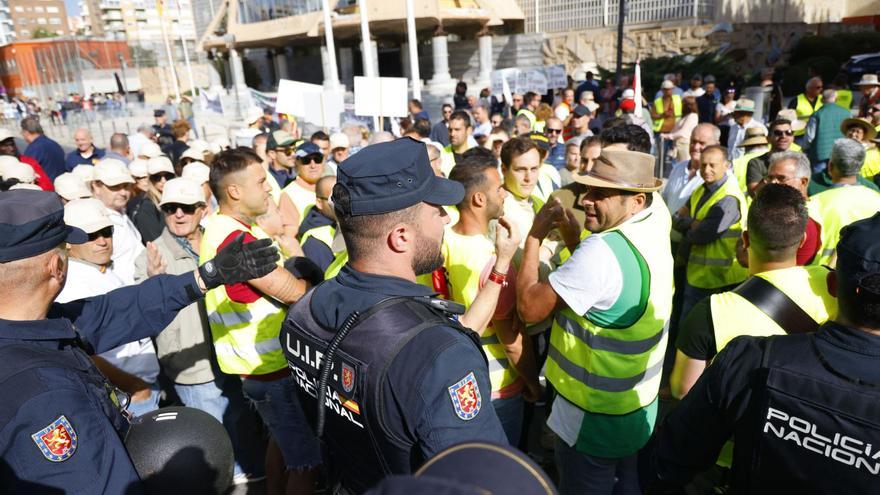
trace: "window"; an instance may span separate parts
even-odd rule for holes
[[[20,32],[22,37],[29,37],[30,33],[28,30],[21,30]]]
[[[56,25],[60,25],[61,23],[61,19],[59,18],[50,18],[49,20],[49,24]]]
[[[49,6],[47,7],[46,8],[46,12],[49,13],[59,13],[59,8],[55,6]]]
[[[21,6],[15,6],[15,11],[18,12],[24,12],[24,8]]]
[[[44,13],[45,9],[41,6],[36,6],[38,7],[34,7],[34,11],[37,13]]]
[[[43,25],[47,24],[47,19],[42,17],[41,17],[37,19],[37,23]]]

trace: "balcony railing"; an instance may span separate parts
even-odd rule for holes
[[[322,5],[321,0],[252,0],[245,2],[239,2],[238,23],[250,23],[261,22],[319,11],[322,9]]]
[[[613,27],[618,23],[619,0],[516,0],[526,16],[525,24],[526,32],[558,32],[573,31],[592,28]],[[711,19],[714,15],[715,0],[625,0],[626,13],[625,22],[629,24],[642,24],[683,19]],[[536,22],[535,8],[538,12]]]

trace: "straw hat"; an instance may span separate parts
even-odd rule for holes
[[[855,126],[861,127],[864,131],[864,136],[862,142],[872,141],[877,134],[875,127],[866,119],[860,118],[847,118],[841,124],[840,129],[842,134],[846,135],[848,129]]]
[[[880,80],[878,80],[878,76],[875,74],[863,74],[861,80],[854,85],[859,86],[880,86]]]
[[[766,137],[766,130],[761,126],[754,127],[746,128],[743,141],[737,147],[766,146],[770,144],[769,143]]]
[[[805,121],[798,119],[796,111],[793,109],[784,109],[779,111],[777,115],[777,119],[782,119],[789,120],[791,124],[792,131],[797,132],[806,128],[807,124]]]
[[[573,174],[573,181],[595,187],[617,189],[638,192],[651,192],[659,190],[663,181],[653,176],[655,159],[652,155],[635,151],[606,149],[602,151],[591,170],[582,174]]]

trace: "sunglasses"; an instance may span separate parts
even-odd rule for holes
[[[319,164],[323,162],[323,155],[315,154],[309,155],[301,158],[301,162],[304,166],[313,163]]]
[[[167,215],[171,215],[175,214],[179,208],[185,215],[191,215],[195,213],[199,205],[189,205],[172,203],[168,203],[161,206],[161,210]]]
[[[168,181],[176,177],[173,173],[165,172],[150,175],[150,180],[153,182],[160,182],[163,180]]]
[[[549,134],[558,134],[562,132],[562,129],[547,128],[546,131]]]
[[[774,137],[793,136],[793,131],[789,130],[774,130],[773,133]]]
[[[282,153],[289,156],[294,154],[296,150],[292,147],[283,147],[279,148],[275,148],[275,152]]]
[[[109,226],[102,229],[92,233],[88,233],[88,239],[90,242],[96,240],[101,237],[106,238],[112,238],[114,230],[113,226]]]

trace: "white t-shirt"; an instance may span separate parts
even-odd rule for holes
[[[116,289],[130,284],[125,284],[110,267],[102,273],[98,266],[73,258],[69,258],[67,277],[67,281],[64,288],[55,301],[61,303],[102,295]],[[154,346],[150,338],[145,338],[116,347],[99,355],[116,367],[130,374],[137,376],[148,383],[155,383],[160,370]]]
[[[114,273],[120,278],[125,285],[132,285],[136,282],[134,278],[135,270],[135,261],[145,249],[143,245],[141,236],[137,229],[128,217],[124,214],[108,208],[107,213],[114,227],[113,240],[113,253],[112,257]]]

